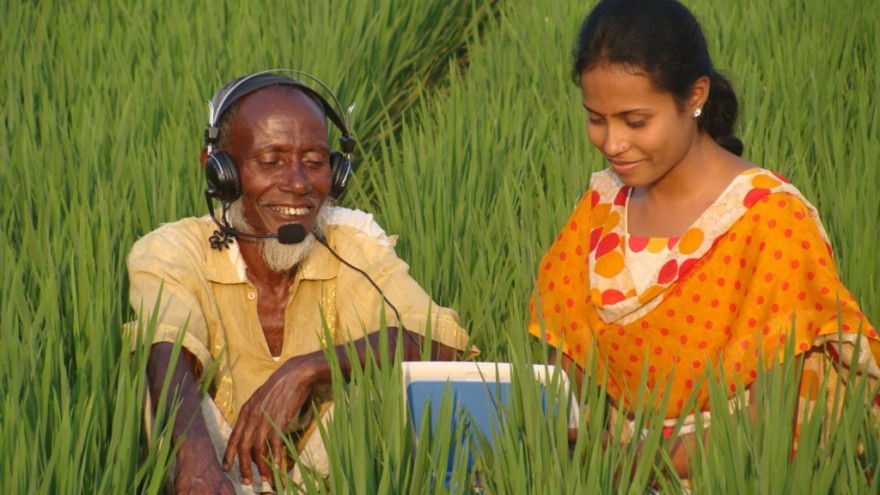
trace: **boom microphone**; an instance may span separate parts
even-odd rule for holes
[[[307,230],[300,224],[294,223],[281,225],[276,234],[258,234],[243,232],[232,227],[227,220],[226,215],[229,206],[224,202],[221,216],[222,222],[216,218],[215,212],[211,200],[210,190],[206,190],[205,195],[211,218],[218,227],[220,231],[215,233],[210,240],[212,247],[216,249],[221,249],[229,244],[233,240],[230,238],[239,236],[260,239],[275,238],[282,244],[297,244],[305,240],[308,234]]]

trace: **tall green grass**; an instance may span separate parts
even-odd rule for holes
[[[168,442],[148,450],[142,424],[145,352],[130,354],[119,329],[130,318],[124,258],[133,241],[162,222],[204,213],[198,156],[210,93],[228,78],[271,67],[303,68],[330,83],[344,103],[357,102],[353,123],[359,142],[356,178],[343,204],[372,210],[389,233],[401,235],[397,250],[411,265],[413,274],[441,304],[456,307],[486,360],[513,361],[518,367],[542,359],[541,350],[524,331],[536,263],[585,188],[590,172],[604,166],[587,142],[578,91],[569,78],[569,54],[578,24],[591,5],[571,0],[273,2],[259,8],[247,2],[79,1],[4,3],[0,47],[0,363],[0,491],[7,493],[156,493],[168,474]],[[703,23],[717,67],[731,77],[740,97],[746,158],[789,176],[819,208],[835,249],[841,276],[874,324],[880,322],[880,170],[880,112],[872,100],[880,91],[880,13],[858,1],[789,0],[777,2],[707,0],[689,3]],[[862,468],[880,469],[880,432],[854,400],[838,426],[813,433],[828,440],[805,447],[790,461],[775,433],[786,429],[787,385],[762,399],[769,419],[754,430],[713,418],[714,437],[693,467],[696,493],[868,492]],[[643,492],[652,475],[673,494],[679,489],[674,479],[663,477],[664,456],[641,463],[634,479],[614,475],[634,461],[631,448],[598,449],[603,423],[591,420],[570,458],[560,418],[545,422],[534,405],[537,392],[524,382],[508,429],[500,432],[496,449],[479,458],[481,484],[491,493]],[[443,493],[436,481],[454,436],[442,435],[415,448],[402,422],[396,368],[368,369],[336,393],[349,407],[328,429],[338,474],[310,492]],[[593,418],[602,418],[601,384],[590,384],[583,394]],[[477,474],[456,465],[455,492],[466,492]],[[852,456],[858,438],[867,452],[860,460]]]

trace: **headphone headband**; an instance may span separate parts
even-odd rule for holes
[[[205,144],[209,154],[218,143],[219,137],[218,122],[224,113],[241,98],[260,89],[275,85],[284,85],[298,88],[317,101],[322,107],[326,115],[343,134],[340,140],[342,151],[348,155],[354,150],[355,140],[350,130],[350,115],[355,105],[350,106],[347,112],[344,111],[338,99],[328,86],[319,79],[307,73],[292,69],[274,69],[259,72],[235,79],[224,84],[209,102],[209,121],[205,131]],[[297,79],[286,74],[295,74],[306,78],[318,84],[330,97],[332,104],[314,89]]]

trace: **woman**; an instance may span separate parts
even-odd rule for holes
[[[671,427],[686,410],[689,398],[696,394],[697,407],[708,420],[708,385],[700,381],[709,366],[722,375],[732,397],[740,383],[752,393],[759,368],[775,361],[790,345],[804,363],[803,390],[812,397],[823,375],[824,350],[848,363],[858,361],[860,369],[875,379],[879,376],[880,340],[838,277],[828,242],[815,208],[784,178],[741,159],[743,143],[732,135],[738,107],[733,88],[713,67],[700,27],[690,12],[675,0],[604,0],[585,18],[574,54],[573,76],[582,90],[589,138],[611,165],[592,176],[589,188],[540,264],[529,331],[563,352],[555,359],[567,367],[575,363],[580,378],[590,368],[586,357],[595,347],[599,377],[606,377],[612,406],[625,413],[636,399],[644,368],[649,389],[671,387],[665,397],[665,427]],[[687,448],[673,448],[673,465],[680,474],[688,473]],[[693,418],[687,417],[681,439],[693,441]],[[859,338],[861,355],[852,355]]]

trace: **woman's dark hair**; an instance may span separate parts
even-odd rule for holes
[[[737,96],[728,81],[714,69],[700,26],[690,11],[676,0],[601,0],[583,22],[573,54],[573,77],[576,84],[580,84],[581,73],[601,63],[620,64],[647,76],[659,90],[670,93],[682,108],[697,79],[706,75],[710,80],[710,92],[697,125],[706,131],[713,139],[730,152],[741,156],[744,144],[732,134],[738,112]]]

